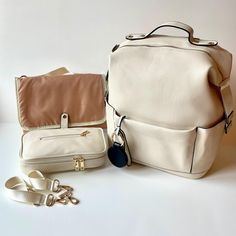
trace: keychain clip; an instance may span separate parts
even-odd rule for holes
[[[117,124],[117,125],[113,133],[111,138],[113,142],[112,146],[108,149],[108,156],[111,163],[117,167],[123,167],[127,165],[128,167],[131,163],[131,159],[129,150],[125,134],[121,127],[123,120],[127,117],[125,116],[121,116],[118,121]]]

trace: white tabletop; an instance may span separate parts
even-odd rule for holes
[[[204,178],[197,180],[191,180],[175,176],[153,169],[136,165],[129,168],[118,169],[109,164],[104,168],[89,171],[60,173],[52,176],[57,178],[63,183],[71,185],[75,188],[75,194],[82,202],[76,206],[67,206],[57,205],[53,207],[37,207],[15,202],[7,198],[4,192],[4,183],[7,178],[21,174],[18,163],[18,153],[21,130],[17,124],[0,124],[0,149],[1,153],[0,178],[1,185],[0,208],[0,225],[1,235],[13,236],[62,235],[78,235],[82,236],[93,235],[105,235],[114,236],[118,235],[141,236],[172,236],[218,235],[231,236],[236,235],[236,148],[230,147],[222,147],[218,157],[208,175]]]

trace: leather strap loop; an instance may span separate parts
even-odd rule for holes
[[[59,189],[60,182],[56,179],[57,180],[48,179],[50,178],[45,178],[41,172],[36,170],[32,171],[28,174],[29,183],[31,187],[32,185],[34,189],[39,190],[45,190],[55,192],[57,192]]]
[[[68,114],[64,112],[64,113],[61,114],[61,128],[68,128],[69,116]]]
[[[166,27],[170,27],[179,29],[184,31],[188,33],[188,41],[192,44],[198,46],[215,46],[219,43],[217,41],[213,40],[201,40],[197,38],[194,38],[193,33],[194,35],[194,31],[192,27],[188,25],[181,22],[174,21],[170,21],[162,24],[158,26],[148,34],[131,34],[127,36],[126,35],[126,39],[131,40],[137,40],[144,39],[149,37],[156,31],[161,28]]]

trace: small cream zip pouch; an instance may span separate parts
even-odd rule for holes
[[[22,144],[20,152],[20,161],[22,169],[26,172],[37,169],[45,173],[52,172],[67,171],[71,170],[80,171],[90,168],[101,166],[104,164],[107,146],[106,143],[106,139],[102,128],[90,128],[86,127],[84,128],[71,128],[53,129],[35,130],[28,132],[22,136]]]
[[[102,128],[106,127],[104,100],[105,89],[103,76],[95,74],[64,74],[68,71],[64,68],[60,68],[46,75],[30,77],[24,76],[16,78],[16,86],[17,100],[19,120],[24,132],[22,136],[20,154],[20,163],[23,171],[27,173],[32,170],[36,169],[46,173],[73,170],[79,171],[104,165],[106,160],[107,140],[107,136]]]

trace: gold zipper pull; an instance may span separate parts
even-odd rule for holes
[[[80,169],[79,164],[78,158],[74,158],[73,160],[75,161],[74,165],[74,169],[75,171],[79,171],[79,167]]]
[[[75,161],[74,167],[75,171],[81,171],[85,170],[85,161],[83,157],[82,156],[78,156],[80,157],[76,157],[72,159]]]
[[[87,129],[86,131],[85,131],[81,133],[80,132],[80,136],[85,136],[90,133]]]

